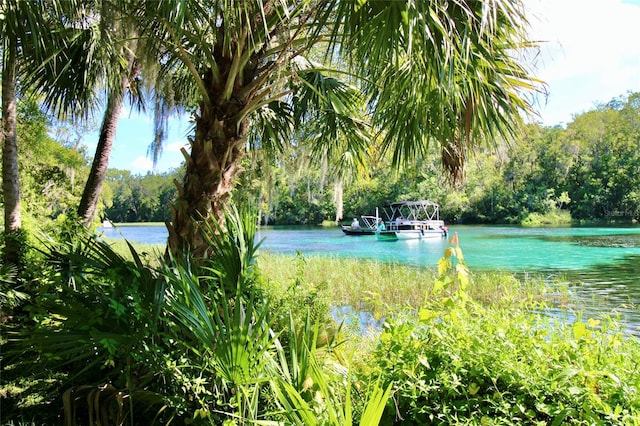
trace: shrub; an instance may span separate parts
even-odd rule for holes
[[[376,425],[391,391],[373,383],[357,398],[351,398],[351,375],[336,354],[337,339],[324,339],[321,326],[301,306],[294,314],[289,314],[287,327],[275,333],[270,324],[273,318],[255,267],[255,216],[245,215],[234,210],[227,213],[224,233],[218,223],[202,230],[217,256],[204,264],[193,265],[189,256],[158,261],[158,268],[149,267],[131,245],[129,257],[122,256],[107,243],[85,233],[61,244],[51,241],[44,252],[48,260],[48,277],[28,307],[29,321],[16,329],[3,351],[9,358],[10,383],[4,383],[0,391],[9,404],[3,404],[3,421],[21,421],[34,419],[43,424],[81,424],[243,424],[256,422],[287,421],[293,423],[339,425],[355,423],[359,417],[363,425]]]
[[[383,376],[383,382],[395,386],[394,404],[388,404],[383,424],[578,424],[636,424],[640,414],[640,368],[636,362],[640,353],[640,344],[635,337],[626,335],[611,319],[564,322],[559,319],[533,313],[524,305],[513,307],[495,305],[488,309],[471,300],[464,290],[466,277],[462,254],[457,245],[447,249],[440,265],[439,291],[432,291],[418,317],[408,319],[397,318],[386,323],[370,363],[373,377]]]

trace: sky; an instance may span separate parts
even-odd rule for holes
[[[541,99],[537,108],[540,116],[538,121],[545,125],[563,125],[571,121],[573,116],[593,109],[598,105],[632,92],[640,91],[640,21],[640,0],[524,0],[531,11],[530,21],[532,28],[529,39],[540,41],[540,55],[534,74],[547,83],[547,99]]]
[[[153,117],[123,108],[123,112],[119,120],[109,164],[109,168],[129,170],[134,174],[145,174],[149,172],[165,172],[179,167],[185,158],[180,151],[182,147],[188,148],[187,137],[190,133],[189,117],[185,115],[181,117],[173,117],[169,119],[167,139],[163,146],[163,150],[156,165],[153,164],[152,157],[148,155],[148,149],[154,137],[153,122]],[[94,148],[99,134],[95,132],[84,138],[83,142],[89,146],[90,152],[94,153]]]
[[[546,96],[538,96],[536,104],[538,115],[534,120],[546,126],[564,125],[572,121],[572,117],[630,92],[640,92],[640,0],[524,0],[526,5],[530,9],[529,18],[531,26],[530,39],[539,42],[540,50],[532,70],[533,74],[546,83]],[[153,136],[153,118],[135,113],[124,112],[119,122],[109,167],[129,170],[135,174],[145,174],[150,171],[163,172],[179,166],[184,159],[179,148],[188,146],[187,137],[190,127],[187,117],[170,119],[169,133],[164,150],[155,168],[146,152]],[[93,151],[97,137],[97,132],[86,136],[83,142]]]

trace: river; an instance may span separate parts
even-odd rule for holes
[[[450,233],[457,231],[466,262],[472,271],[501,270],[515,273],[540,275],[550,282],[566,282],[581,304],[580,309],[584,309],[590,314],[611,312],[619,316],[631,332],[640,335],[640,227],[574,227],[528,228],[513,226],[456,226],[450,227]],[[448,244],[447,239],[437,239],[406,241],[377,241],[375,236],[346,236],[337,228],[307,227],[263,227],[257,236],[262,240],[261,251],[294,254],[299,251],[307,256],[330,256],[369,259],[406,264],[419,267],[434,267]],[[125,238],[131,241],[147,243],[165,243],[168,235],[164,226],[119,226],[112,229],[102,229],[107,238]]]

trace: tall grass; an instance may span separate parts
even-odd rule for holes
[[[266,253],[261,253],[258,259],[258,264],[263,277],[268,283],[270,290],[277,293],[296,279],[318,288],[326,288],[329,303],[335,306],[347,306],[380,309],[391,311],[407,308],[417,309],[425,303],[425,295],[430,293],[437,276],[435,268],[420,268],[394,263],[385,263],[374,261],[332,257],[306,257]],[[550,292],[543,280],[533,276],[517,280],[512,274],[501,272],[483,272],[473,274],[473,283],[466,291],[473,299],[488,306],[504,305],[516,306],[526,302],[544,301]]]

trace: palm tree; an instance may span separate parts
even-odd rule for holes
[[[60,117],[72,117],[77,120],[86,119],[93,111],[102,106],[101,99],[107,99],[98,140],[90,171],[77,211],[79,217],[84,225],[89,227],[95,219],[118,123],[127,93],[133,102],[141,102],[138,84],[140,64],[136,49],[142,43],[135,35],[135,26],[129,17],[133,3],[125,0],[117,1],[96,0],[91,2],[71,1],[64,2],[64,7],[50,10],[58,16],[60,24],[49,41],[54,50],[45,58],[36,58],[29,64],[29,72],[25,78],[25,83],[43,93],[43,105]]]
[[[21,213],[17,142],[16,123],[17,118],[16,95],[17,40],[10,36],[5,36],[3,50],[2,87],[2,120],[3,142],[3,154],[2,158],[4,207],[5,243],[4,262],[10,264],[16,264],[18,260],[19,243],[17,238],[17,234],[21,228]]]
[[[189,246],[194,256],[208,257],[207,247],[197,229],[198,223],[212,217],[220,219],[238,173],[248,137],[255,130],[262,145],[276,147],[287,140],[291,127],[304,120],[316,120],[323,132],[317,140],[330,150],[333,142],[343,135],[355,152],[363,152],[367,142],[360,121],[353,119],[362,100],[352,88],[329,76],[329,70],[304,59],[314,50],[325,46],[328,58],[342,58],[359,80],[371,117],[381,135],[384,149],[393,151],[396,163],[425,154],[431,141],[441,145],[442,161],[455,179],[461,177],[467,150],[488,136],[508,135],[516,130],[521,111],[532,111],[524,95],[536,82],[514,55],[525,46],[526,21],[521,0],[463,1],[421,1],[259,0],[250,2],[227,0],[149,0],[141,4],[144,33],[162,46],[164,69],[178,75],[174,87],[183,102],[196,99],[195,128],[190,153],[185,152],[186,172],[169,226],[169,247],[178,252]]]
[[[20,260],[21,238],[21,204],[18,159],[17,118],[17,92],[18,74],[25,56],[40,51],[42,47],[40,38],[42,34],[37,31],[43,28],[44,18],[39,2],[21,2],[17,0],[8,0],[0,3],[0,35],[2,46],[2,143],[3,147],[2,160],[2,188],[4,200],[4,237],[5,245],[3,255],[4,264],[19,265]]]

